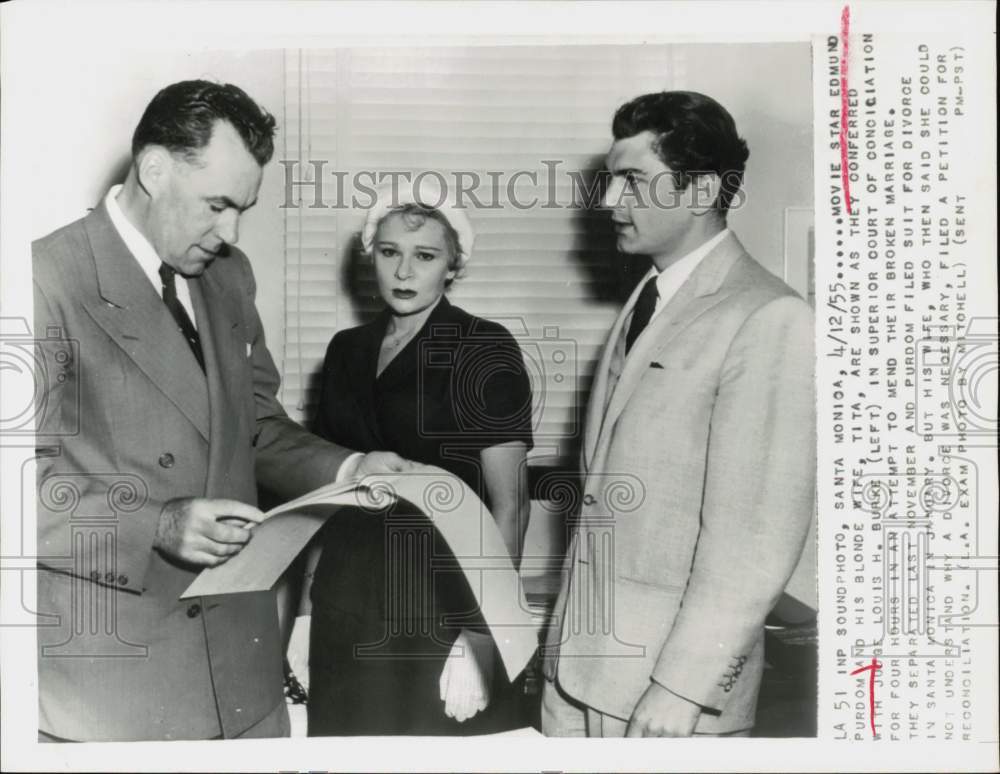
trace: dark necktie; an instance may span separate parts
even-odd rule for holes
[[[636,302],[626,338],[626,355],[630,351],[635,341],[650,322],[656,307],[656,302],[659,296],[657,285],[658,274],[650,278],[643,287]]]
[[[203,372],[205,368],[204,360],[198,332],[177,296],[176,287],[176,271],[162,262],[159,271],[162,282],[162,296],[165,304],[175,320]]]

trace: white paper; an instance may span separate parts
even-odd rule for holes
[[[520,581],[492,516],[481,501],[463,481],[439,468],[423,465],[415,473],[396,476],[371,476],[358,483],[328,485],[265,513],[266,519],[253,528],[253,537],[244,549],[224,564],[203,570],[180,598],[270,590],[323,524],[341,507],[365,508],[374,512],[403,499],[432,521],[459,563],[494,638],[509,679],[518,676],[538,646],[538,629],[531,619]]]

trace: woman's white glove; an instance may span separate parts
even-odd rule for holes
[[[289,666],[303,688],[308,692],[309,684],[309,652],[311,621],[311,615],[300,615],[295,618],[287,652],[287,658]]]
[[[441,674],[439,681],[440,697],[445,704],[445,714],[462,723],[488,706],[494,665],[492,638],[488,635],[463,629],[454,643]]]

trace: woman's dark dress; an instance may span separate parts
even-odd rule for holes
[[[340,512],[322,530],[323,552],[313,580],[310,660],[309,735],[462,735],[487,733],[513,727],[513,692],[497,656],[490,707],[462,724],[445,715],[438,681],[452,644],[463,627],[486,631],[474,597],[451,552],[427,519],[398,512],[382,515],[359,511]],[[359,451],[389,450],[415,461],[438,466],[461,478],[489,507],[479,456],[481,449],[514,440],[531,445],[531,389],[518,345],[503,326],[471,316],[442,298],[421,330],[376,378],[378,353],[389,317],[386,312],[372,323],[338,333],[329,344],[323,368],[317,432],[327,439]]]

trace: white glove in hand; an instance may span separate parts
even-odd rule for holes
[[[293,673],[303,687],[308,691],[309,685],[309,652],[311,621],[311,615],[300,615],[295,618],[287,652],[288,663]]]
[[[445,704],[445,714],[462,723],[488,706],[493,672],[493,661],[492,638],[488,635],[463,629],[453,645],[439,680],[440,698]]]

